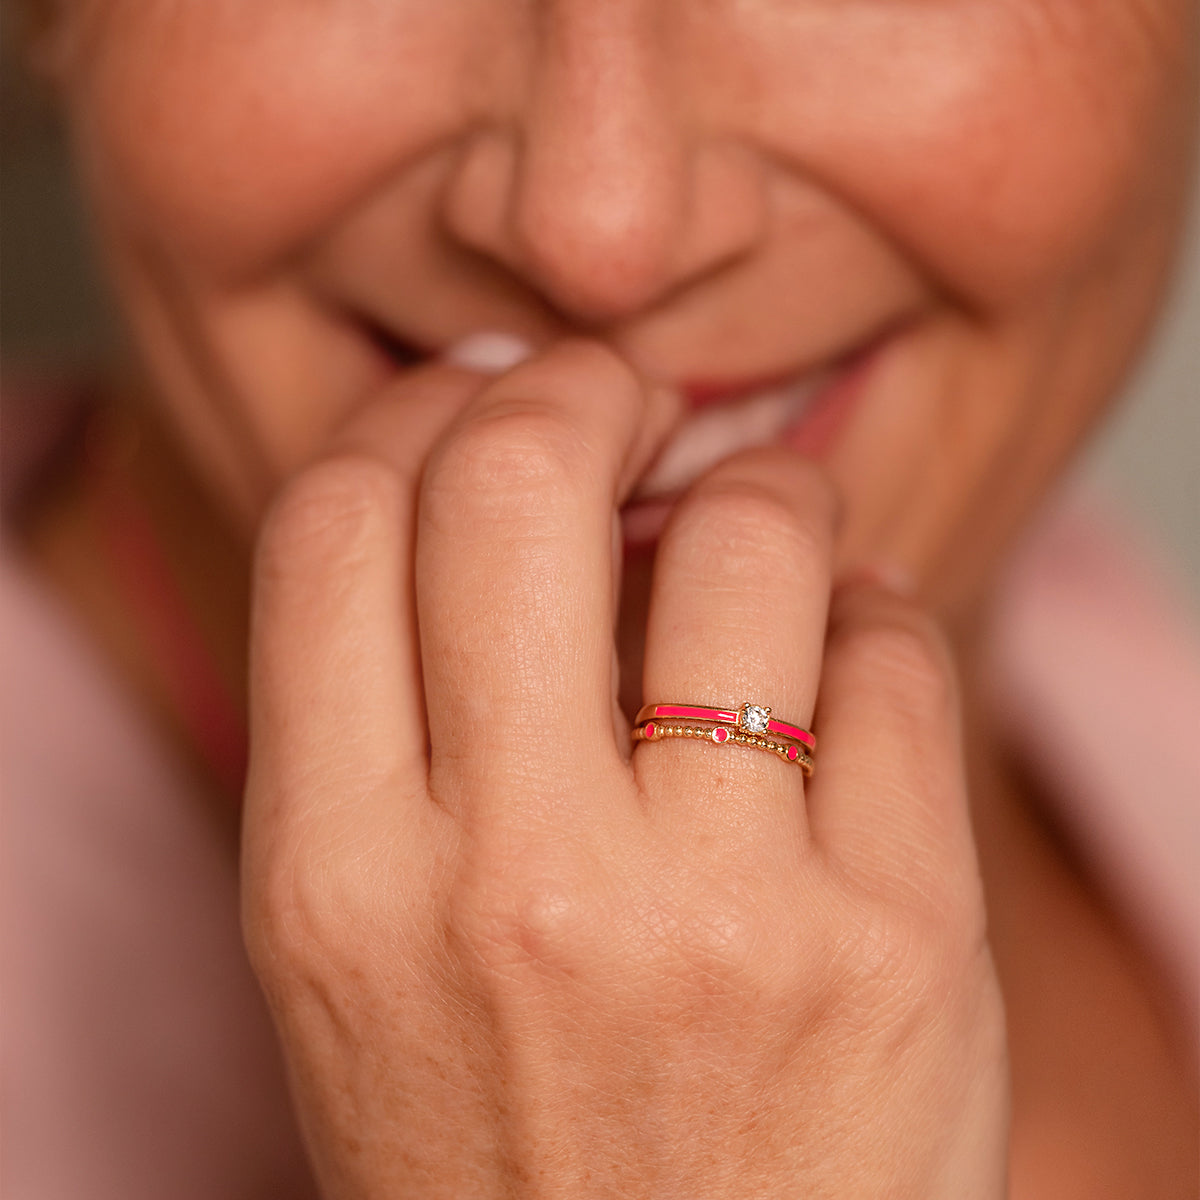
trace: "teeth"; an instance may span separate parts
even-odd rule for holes
[[[688,418],[666,445],[651,469],[636,488],[635,499],[672,495],[681,491],[712,466],[740,450],[773,443],[806,409],[828,377],[824,374],[748,396],[736,402],[705,408]]]
[[[830,371],[822,371],[791,383],[755,393],[729,403],[712,405],[690,416],[673,435],[631,498],[635,501],[676,495],[712,466],[740,450],[773,443],[800,416],[829,378]],[[462,339],[445,351],[446,362],[486,374],[503,374],[533,354],[532,346],[514,335],[493,331],[479,331]]]
[[[498,375],[510,370],[532,355],[533,348],[521,338],[501,332],[481,331],[465,337],[450,347],[445,353],[445,360],[451,364],[485,374]]]

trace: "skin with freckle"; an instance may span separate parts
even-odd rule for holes
[[[391,370],[363,321],[417,347],[444,346],[476,328],[504,328],[538,344],[567,330],[596,329],[643,371],[671,381],[757,378],[822,364],[898,322],[900,330],[827,461],[846,501],[845,555],[885,557],[934,580],[936,592],[972,594],[985,564],[1120,379],[1158,296],[1183,197],[1193,86],[1194,5],[1172,0],[1062,14],[1039,0],[957,6],[903,5],[623,3],[615,6],[396,3],[327,5],[141,4],[88,2],[58,51],[86,179],[137,333],[203,469],[252,521],[278,482],[319,449],[337,424],[387,382]]]
[[[1178,238],[1193,154],[1200,10],[1191,0],[1064,5],[1047,0],[463,0],[69,0],[46,11],[34,52],[59,91],[99,240],[155,396],[218,520],[256,539],[251,742],[244,864],[246,939],[278,1023],[310,1152],[328,1195],[945,1196],[1061,1196],[1148,1179],[1146,1195],[1185,1196],[1195,1107],[1126,944],[1029,816],[1029,798],[1005,775],[975,706],[975,638],[1002,555],[1119,387],[1156,315]],[[628,713],[642,701],[740,704],[745,690],[794,721],[814,719],[822,724],[813,786],[768,754],[672,742],[629,749]],[[440,353],[483,330],[523,340],[530,359],[494,374],[444,363]],[[1076,984],[1044,998],[1036,951],[1071,945]],[[627,519],[629,541],[659,543],[657,560],[619,553],[620,507],[647,493],[667,502]],[[1066,1018],[1075,1005],[1120,1018],[1136,1067],[1093,1026]],[[1044,1056],[1048,1028],[1096,1035]],[[1072,1052],[1100,1064],[1103,1086],[1084,1086]],[[879,578],[911,580],[916,600],[884,594]],[[1043,920],[1004,920],[1033,902]]]

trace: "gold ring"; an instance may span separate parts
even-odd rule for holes
[[[729,728],[725,724],[711,723],[667,724],[652,719],[635,726],[631,735],[634,741],[658,741],[667,738],[683,738],[707,741],[717,746],[732,743],[773,753],[785,761],[797,764],[807,778],[811,777],[815,769],[814,759],[796,742]]]
[[[816,743],[814,735],[808,730],[773,716],[771,707],[746,702],[736,709],[690,704],[647,704],[639,710],[634,720],[635,725],[662,718],[687,721],[696,720],[732,725],[742,732],[757,735],[775,734],[777,738],[794,741],[810,754],[815,752]]]

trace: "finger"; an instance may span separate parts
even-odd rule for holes
[[[821,731],[819,770],[809,788],[808,809],[813,838],[831,854],[860,872],[919,887],[931,877],[950,884],[956,876],[968,889],[974,887],[975,861],[962,758],[959,701],[950,651],[933,621],[910,602],[869,583],[839,588],[832,610],[817,715]]]
[[[656,560],[644,665],[644,698],[649,704],[700,704],[734,710],[745,701],[772,708],[772,716],[807,728],[811,722],[820,668],[829,593],[836,511],[835,496],[819,468],[783,447],[739,453],[710,472],[679,503],[663,535]],[[764,830],[803,829],[803,775],[798,766],[772,754],[734,744],[670,740],[641,744],[635,757],[638,778],[657,811],[692,826],[708,822],[730,835],[739,832],[760,840]]]
[[[413,599],[412,566],[415,495],[420,466],[438,432],[480,387],[478,375],[436,367],[413,373],[391,393],[350,421],[323,457],[303,470],[283,489],[262,527],[256,556],[250,666],[251,692],[251,798],[269,793],[273,816],[305,817],[305,810],[334,820],[339,804],[353,807],[355,819],[365,819],[374,793],[390,813],[404,801],[395,791],[400,780],[413,797],[424,789],[427,742]],[[248,825],[259,815],[249,810]]]
[[[561,800],[571,792],[565,783],[624,762],[615,744],[612,714],[617,506],[649,462],[675,414],[675,402],[644,385],[620,359],[596,343],[563,342],[483,389],[430,456],[421,491],[417,551],[417,600],[434,775],[443,781],[435,790],[448,803],[506,779],[518,782],[530,803]]]

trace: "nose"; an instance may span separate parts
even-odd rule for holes
[[[767,218],[765,185],[754,153],[725,132],[701,128],[697,112],[652,11],[662,6],[619,0],[558,0],[541,10],[543,22],[520,101],[511,120],[474,131],[468,138],[445,195],[445,221],[451,235],[468,247],[502,264],[569,317],[591,324],[612,324],[646,309],[751,251],[762,235]]]

